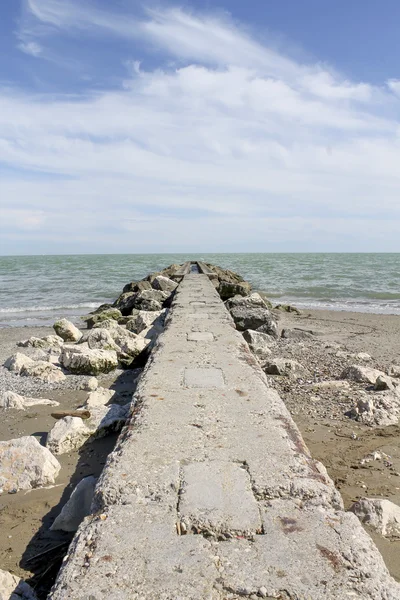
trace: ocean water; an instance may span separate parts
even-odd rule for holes
[[[78,323],[80,316],[86,314],[102,303],[113,301],[127,282],[142,278],[150,272],[160,270],[172,263],[181,263],[187,260],[204,260],[239,273],[257,289],[265,291],[274,303],[292,303],[299,307],[392,314],[400,314],[400,254],[260,254],[204,254],[200,255],[182,254],[40,256],[0,257],[0,326],[14,326],[51,325],[55,319],[64,316]]]

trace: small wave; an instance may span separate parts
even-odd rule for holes
[[[70,305],[50,306],[41,306],[19,307],[12,307],[0,308],[0,313],[14,313],[37,312],[46,312],[53,311],[74,309],[89,308],[97,308],[99,305],[99,303],[88,302],[86,303],[82,303]]]

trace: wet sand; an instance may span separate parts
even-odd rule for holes
[[[342,494],[347,509],[354,500],[363,496],[387,498],[400,505],[400,424],[375,430],[351,420],[343,414],[352,402],[352,388],[347,395],[336,396],[332,393],[320,393],[317,402],[309,384],[298,387],[271,377],[270,384],[277,387],[298,425],[313,456],[324,464]],[[89,474],[98,475],[117,439],[114,435],[87,444],[77,452],[57,457],[63,466],[54,487],[0,496],[0,567],[28,579],[35,574],[33,581],[44,598],[47,586],[42,583],[56,573],[70,536],[61,532],[49,532],[49,527],[79,480]],[[288,355],[313,362],[326,378],[336,378],[343,363],[334,356],[334,350],[321,350],[325,344],[334,347],[336,343],[350,353],[367,352],[373,357],[370,366],[384,370],[392,363],[400,364],[400,316],[309,310],[303,310],[301,315],[280,313],[279,326],[312,330],[315,334],[315,352],[310,354],[307,349],[313,345],[293,343],[287,345]],[[0,441],[27,435],[34,435],[43,443],[54,422],[50,414],[54,408],[46,406],[36,406],[26,411],[11,410],[2,412],[0,423]],[[79,377],[67,378],[67,383],[52,389],[45,385],[32,383],[29,395],[60,401],[60,410],[74,409],[84,402],[87,393],[78,389]],[[34,335],[39,338],[52,332],[49,328],[0,328],[0,364],[10,355],[18,351],[27,353],[25,348],[16,348],[16,342]],[[389,541],[376,534],[371,534],[382,553],[387,565],[393,576],[400,580],[400,541]],[[0,366],[0,392],[12,388],[16,391],[26,384],[26,378],[11,375]],[[373,461],[360,466],[360,460],[374,450],[380,450],[390,456],[391,467],[387,466],[381,461]],[[117,375],[110,375],[101,380],[102,387],[110,387]],[[48,572],[43,566],[43,557],[48,560]]]

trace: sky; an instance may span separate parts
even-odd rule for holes
[[[0,4],[0,254],[43,254],[189,252],[400,252],[400,5],[398,0],[248,0],[195,0],[182,2],[121,0],[15,0]]]

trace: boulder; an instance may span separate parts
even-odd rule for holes
[[[150,339],[137,335],[135,339],[126,338],[123,340],[121,340],[120,347],[120,352],[132,358],[138,357],[147,347],[150,343]]]
[[[298,362],[294,360],[282,358],[276,358],[272,360],[268,360],[264,366],[265,372],[269,374],[285,376],[293,378],[298,378],[305,377],[309,374],[306,368]]]
[[[36,398],[32,398],[24,397],[11,391],[7,391],[0,394],[0,408],[7,409],[11,409],[24,410],[32,406],[39,405],[44,405],[57,406],[60,404],[58,402],[46,399]]]
[[[48,383],[56,383],[64,381],[67,378],[60,368],[53,364],[49,362],[43,361],[37,361],[23,367],[20,372],[20,376],[25,376],[34,377],[39,379],[43,382]]]
[[[80,386],[80,390],[92,391],[96,390],[98,387],[98,380],[94,377],[89,377],[89,378],[82,382]]]
[[[151,290],[146,290],[138,293],[135,302],[135,308],[140,310],[155,311],[160,311],[164,302],[172,295],[168,292],[153,289]]]
[[[255,293],[247,297],[237,296],[228,300],[225,304],[231,314],[236,326],[239,331],[244,331],[248,329],[255,330],[275,336],[277,335],[277,325],[265,303],[259,294]]]
[[[87,338],[88,347],[92,349],[115,350],[115,351],[120,350],[118,346],[114,341],[112,335],[108,329],[99,327],[91,330],[90,331]]]
[[[143,291],[147,289],[152,289],[151,282],[144,280],[141,281],[133,281],[125,285],[123,289],[123,293],[132,292],[138,292]]]
[[[93,329],[102,328],[100,329],[105,329],[109,330],[118,329],[120,326],[119,322],[122,317],[121,318],[117,320],[111,319],[106,319],[97,323],[93,325]],[[87,334],[87,339],[90,334],[90,330]]]
[[[121,312],[121,316],[126,316],[130,314],[132,310],[135,306],[136,299],[138,295],[138,292],[134,292],[130,291],[131,292],[123,292],[117,299],[113,305]],[[151,285],[150,288],[151,290]]]
[[[384,375],[379,375],[376,379],[374,387],[374,389],[378,391],[385,390],[394,390],[395,386],[394,385],[391,377]]]
[[[81,447],[89,438],[94,439],[104,436],[111,432],[118,431],[121,429],[127,418],[129,413],[129,404],[121,406],[117,404],[92,406],[90,409],[90,417],[84,421],[79,417],[75,417],[67,416],[57,421],[50,432],[46,444],[47,448],[54,454],[61,455]],[[87,409],[86,404],[82,409]]]
[[[247,296],[251,294],[251,284],[246,282],[235,283],[223,280],[219,284],[217,290],[222,300],[224,301],[238,295],[241,296]]]
[[[0,569],[0,600],[37,600],[37,597],[33,589],[24,581],[18,577],[6,571]]]
[[[167,277],[166,277],[162,275],[158,275],[153,279],[152,283],[152,287],[153,289],[169,293],[173,293],[178,286],[178,284]]]
[[[139,311],[133,316],[129,320],[126,325],[126,329],[137,334],[146,329],[150,328],[150,326],[156,323],[162,327],[164,325],[165,317],[165,310],[163,311]]]
[[[364,497],[355,502],[351,507],[350,511],[357,515],[361,522],[371,527],[385,537],[396,538],[400,538],[400,507],[387,499],[369,498]]]
[[[63,340],[60,336],[56,335],[49,335],[42,338],[32,337],[26,340],[18,342],[16,346],[23,347],[30,347],[42,349],[55,349],[57,350],[61,348],[63,344]]]
[[[100,387],[99,386],[96,390],[89,392],[88,396],[85,402],[85,408],[90,409],[97,406],[105,406],[111,399],[116,393],[112,390]]]
[[[82,332],[71,322],[64,318],[59,320],[54,323],[53,327],[57,335],[62,338],[62,340],[69,342],[78,342],[82,336]]]
[[[373,395],[364,393],[357,401],[354,407],[345,414],[349,417],[361,422],[372,427],[380,426],[379,427],[397,424],[400,416],[400,398],[395,393],[383,391]]]
[[[46,442],[46,446],[50,452],[56,455],[59,455],[67,453],[81,447],[90,436],[90,431],[83,421],[80,417],[75,417],[68,416],[56,421],[49,433]]]
[[[92,314],[82,318],[82,320],[86,322],[87,326],[90,330],[92,328],[97,324],[102,323],[101,327],[104,327],[103,321],[113,320],[116,321],[122,317],[122,312],[115,307],[113,307],[98,313]]]
[[[350,379],[357,382],[363,383],[367,383],[375,385],[376,381],[379,376],[384,376],[385,374],[381,371],[367,367],[358,365],[352,365],[345,368],[341,376],[342,379]]]
[[[283,329],[281,335],[282,338],[286,339],[290,339],[296,341],[300,341],[313,339],[314,335],[312,331],[303,330],[298,328],[293,328],[295,329]]]
[[[16,353],[8,358],[5,362],[3,366],[13,373],[19,374],[23,368],[34,364],[33,360],[27,356],[21,353]]]
[[[74,349],[70,347],[64,347],[60,360],[63,366],[72,373],[86,375],[97,375],[101,373],[107,373],[115,369],[118,365],[117,353],[115,351],[85,348],[82,344],[82,347]],[[75,351],[79,349],[81,351]]]
[[[265,333],[255,331],[251,330],[247,330],[243,332],[243,336],[249,345],[251,351],[262,361],[266,360],[272,352],[270,346],[275,343],[275,339],[271,336]]]
[[[388,370],[388,375],[391,377],[396,378],[400,378],[400,366],[395,365],[391,365]]]
[[[0,490],[3,492],[16,492],[19,490],[25,490],[53,484],[60,470],[61,466],[57,460],[49,450],[40,445],[36,438],[32,436],[26,436],[4,442],[0,442]]]
[[[63,507],[60,514],[58,515],[49,530],[61,530],[69,532],[75,532],[85,517],[89,515],[95,487],[97,480],[94,476],[89,476],[82,479],[73,490],[69,499]]]
[[[222,269],[221,267],[207,263],[205,263],[208,268],[213,272],[216,273],[219,281],[223,281],[235,284],[236,283],[244,283],[244,279],[238,274],[227,269]]]

